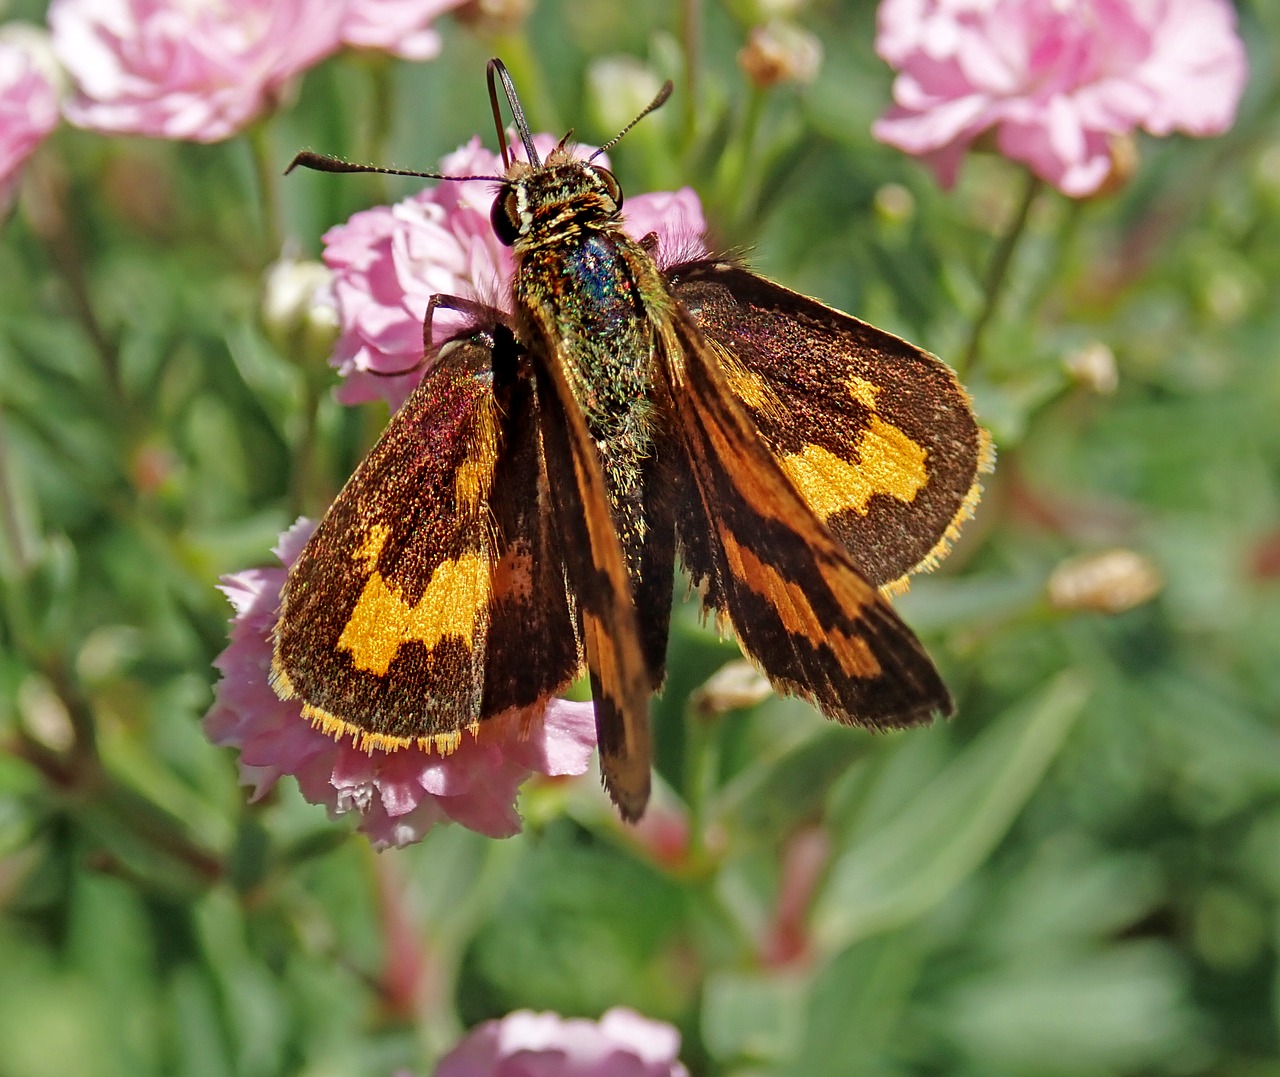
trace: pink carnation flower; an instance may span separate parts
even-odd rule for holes
[[[0,209],[7,204],[16,184],[20,166],[56,125],[58,118],[57,89],[43,72],[29,50],[15,43],[0,40]]]
[[[1000,153],[1022,162],[1068,195],[1079,197],[1098,191],[1112,169],[1111,140],[1141,127],[1160,137],[1177,130],[1198,136],[1217,135],[1230,127],[1248,74],[1243,46],[1236,33],[1234,10],[1229,0],[881,0],[877,52],[899,72],[893,87],[895,106],[873,126],[875,137],[926,160],[944,187],[953,184],[964,152],[982,132],[993,131]]]
[[[381,50],[409,59],[426,59],[439,52],[439,36],[429,27],[430,21],[462,0],[223,0],[213,4],[183,0],[53,0],[48,11],[56,49],[78,90],[65,110],[71,122],[94,130],[209,142],[229,138],[276,104],[290,80],[345,45]]]
[[[474,1029],[438,1064],[433,1077],[531,1077],[554,1074],[558,1077],[688,1077],[688,1071],[677,1058],[681,1038],[675,1028],[623,1008],[615,1008],[605,1013],[598,1022],[582,1019],[565,1019],[554,1013],[515,1012],[500,1020],[488,1021]]]
[[[241,781],[259,798],[282,776],[293,774],[306,800],[326,805],[332,815],[355,811],[361,816],[359,828],[376,847],[401,846],[420,840],[434,823],[449,819],[493,838],[518,833],[521,821],[513,805],[518,787],[533,772],[549,775],[580,775],[588,769],[595,744],[593,704],[553,700],[541,713],[518,712],[484,723],[476,737],[465,736],[459,749],[446,756],[415,749],[367,753],[326,736],[302,717],[298,701],[281,701],[269,683],[273,630],[287,568],[296,560],[315,526],[301,520],[282,536],[277,552],[285,567],[248,570],[224,577],[223,588],[234,608],[229,645],[214,663],[222,674],[212,707],[204,719],[205,732],[214,743],[239,748]]]
[[[465,0],[348,0],[340,35],[344,43],[354,47],[385,51],[405,59],[421,61],[432,58],[439,53],[441,45],[439,34],[428,25],[437,17],[457,6]]]
[[[337,49],[344,5],[330,0],[223,0],[217,3],[190,3],[179,0],[53,0],[48,14],[56,51],[76,84],[77,93],[66,105],[66,116],[77,125],[102,131],[211,142],[233,136],[274,103],[286,82]]]
[[[333,292],[341,328],[333,360],[347,380],[338,393],[345,404],[383,398],[398,408],[422,376],[423,324],[430,296],[437,293],[478,300],[500,308],[509,307],[512,252],[495,237],[489,218],[496,184],[489,180],[443,181],[394,205],[364,210],[326,233],[324,259],[334,272]],[[693,257],[706,251],[701,239],[705,224],[697,195],[688,187],[679,191],[628,196],[624,203],[624,228],[636,239],[655,231],[659,237],[659,259]],[[440,171],[447,175],[498,176],[503,171],[498,155],[483,148],[478,137],[444,159]],[[433,340],[438,344],[469,323],[469,316],[440,307],[433,316]],[[546,134],[534,138],[540,155],[549,153],[557,140]],[[593,151],[588,147],[579,147],[583,157]],[[403,377],[384,376],[411,370]]]

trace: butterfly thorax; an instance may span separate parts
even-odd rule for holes
[[[646,272],[651,262],[619,226],[620,193],[609,174],[574,160],[528,172],[512,184],[507,199],[521,226],[513,247],[516,263],[514,300],[525,339],[542,340],[546,361],[559,363],[598,449],[620,537],[633,566],[645,531],[642,507],[645,461],[653,456],[655,414],[652,401],[655,332],[651,317],[657,293],[667,294],[659,276]]]

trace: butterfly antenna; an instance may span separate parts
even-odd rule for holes
[[[489,59],[487,67],[487,77],[493,115],[502,152],[504,169],[510,167],[511,159],[501,118],[500,108],[495,81],[495,73],[500,80],[511,111],[517,131],[525,148],[529,163],[535,167],[541,167],[541,161],[534,145],[531,133],[509,72],[504,63],[496,57]]]
[[[430,179],[459,181],[470,180],[481,180],[501,182],[502,177],[487,175],[444,175],[439,173],[407,170],[348,162],[338,158],[309,151],[300,151],[285,170],[286,175],[299,166],[318,171],[334,173],[372,173]]]
[[[666,80],[653,100],[633,119],[623,127],[621,131],[592,154],[588,161],[608,151],[614,146],[633,128],[645,117],[659,108],[667,101],[673,90],[673,82]]]

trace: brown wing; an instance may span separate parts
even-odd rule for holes
[[[576,600],[592,687],[601,767],[605,785],[624,819],[632,822],[642,816],[649,797],[652,750],[648,710],[652,675],[648,668],[622,546],[616,534],[596,446],[554,351],[552,334],[543,332],[547,354],[541,356],[536,377],[543,443],[549,477],[550,501],[559,533],[567,579]]]
[[[669,275],[675,295],[694,318],[723,370],[726,383],[743,405],[782,468],[813,511],[843,543],[872,584],[892,586],[910,572],[931,566],[946,552],[961,523],[971,514],[980,493],[978,473],[991,468],[990,442],[973,417],[968,396],[952,371],[935,357],[890,334],[728,263],[703,261],[672,268]]]
[[[539,499],[542,459],[532,385],[509,329],[490,325],[444,347],[436,362],[329,509],[287,578],[275,634],[272,680],[281,698],[301,700],[304,715],[335,736],[349,736],[360,745],[392,750],[413,744],[450,751],[463,731],[506,710],[542,701],[571,681],[581,662],[559,559]]]
[[[691,316],[677,304],[662,340],[669,408],[675,419],[689,469],[677,525],[684,560],[708,607],[728,616],[741,645],[779,688],[807,697],[836,720],[875,726],[902,726],[927,721],[936,713],[950,714],[952,700],[924,649],[789,480],[729,383],[715,354]]]

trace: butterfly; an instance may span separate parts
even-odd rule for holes
[[[492,228],[515,257],[509,310],[437,295],[426,321],[439,306],[464,311],[473,323],[437,349],[421,381],[335,500],[288,575],[274,632],[273,687],[319,728],[372,750],[450,750],[487,720],[542,705],[586,670],[590,677],[603,781],[624,819],[639,819],[649,797],[652,750],[648,705],[664,679],[675,568],[681,562],[709,611],[780,691],[805,697],[833,720],[879,728],[915,725],[952,712],[953,702],[933,662],[885,597],[910,573],[941,558],[976,503],[992,451],[962,386],[947,365],[912,344],[719,258],[659,265],[655,237],[634,241],[620,228],[621,188],[610,171],[560,144],[540,159],[506,66],[494,58],[487,67],[490,99],[502,139],[497,82],[502,85],[527,160],[503,150],[504,173],[495,180]],[[294,163],[327,170],[397,172],[304,153]],[[671,84],[601,152],[666,99]]]

